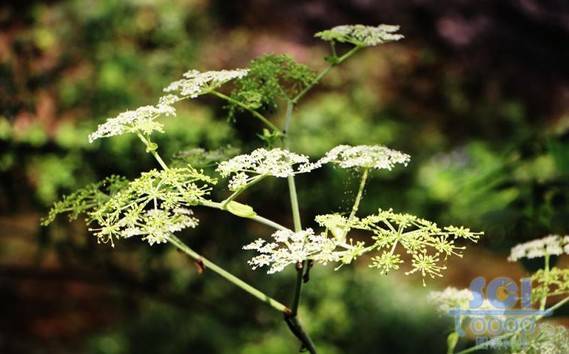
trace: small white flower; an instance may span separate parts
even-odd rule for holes
[[[343,43],[350,43],[354,45],[367,47],[381,44],[392,41],[397,41],[405,37],[404,36],[396,33],[399,29],[399,26],[390,25],[368,26],[359,24],[357,25],[343,25],[334,27],[328,30],[316,33],[315,36],[326,41],[335,41]]]
[[[324,235],[315,235],[313,229],[308,229],[298,232],[294,232],[290,230],[279,230],[272,234],[272,242],[268,242],[262,239],[259,239],[243,247],[244,250],[254,250],[260,254],[247,261],[254,269],[267,266],[269,267],[267,274],[270,274],[282,271],[285,267],[292,264],[296,264],[305,260],[310,259],[323,264],[340,261],[342,252],[335,252],[337,245],[335,240],[329,238]]]
[[[191,70],[183,74],[183,79],[171,83],[163,90],[166,92],[175,92],[184,97],[195,98],[198,96],[216,88],[232,80],[244,77],[249,71],[245,69],[237,69],[233,70],[226,70],[214,71],[200,72],[196,70]]]
[[[277,148],[270,150],[259,148],[250,153],[236,156],[229,160],[221,162],[217,167],[217,171],[224,177],[232,176],[229,182],[229,189],[235,191],[242,187],[258,176],[271,176],[285,178],[300,173],[304,173],[310,171],[313,165],[310,162],[307,156],[294,153],[283,149]]]
[[[523,258],[533,259],[534,258],[544,257],[547,255],[556,255],[569,254],[569,236],[561,237],[558,235],[550,235],[541,239],[534,240],[514,246],[511,250],[510,256],[508,258],[509,261],[513,262]]]
[[[474,295],[472,293],[469,289],[464,289],[460,290],[453,287],[449,287],[442,291],[434,291],[430,293],[428,297],[431,302],[437,306],[438,311],[444,314],[448,314],[450,310],[455,309],[460,310],[464,310],[468,309],[470,302],[474,299]]]
[[[386,147],[377,145],[360,145],[356,146],[344,145],[340,145],[327,152],[325,156],[315,164],[320,165],[328,163],[333,163],[338,165],[343,168],[353,168],[357,167],[361,168],[382,169],[391,170],[397,164],[402,164],[406,166],[410,160],[410,156],[395,150],[390,149]]]

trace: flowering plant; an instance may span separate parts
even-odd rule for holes
[[[489,316],[488,324],[492,321],[500,323],[506,331],[497,336],[489,338],[474,346],[455,353],[463,354],[485,349],[501,347],[509,353],[518,354],[564,354],[569,352],[569,333],[565,327],[549,323],[535,323],[552,314],[556,310],[569,302],[569,268],[552,267],[552,257],[569,255],[569,236],[550,235],[543,238],[516,245],[511,250],[508,260],[512,262],[538,259],[543,260],[543,267],[526,278],[527,284],[532,285],[530,294],[524,294],[519,298],[514,293],[514,304],[520,300],[521,310],[516,310],[506,306],[502,306],[498,309],[489,304],[488,299],[484,301],[487,311],[478,312]],[[469,312],[476,298],[481,298],[483,294],[475,293],[470,289],[447,288],[443,291],[430,292],[430,299],[444,314],[463,313],[468,315],[455,315],[455,330],[448,336],[448,354],[454,353],[459,340],[459,336],[456,329],[460,327],[470,314],[477,314],[477,311]],[[502,289],[507,293],[511,284],[505,282]],[[530,309],[532,305],[536,307],[535,311]],[[547,307],[548,303],[552,303],[551,307]]]
[[[303,286],[309,279],[309,271],[314,264],[334,264],[338,267],[354,262],[364,254],[372,254],[369,267],[378,269],[383,274],[399,269],[404,260],[403,253],[410,258],[410,269],[406,274],[419,273],[424,278],[440,277],[446,268],[445,262],[448,257],[461,256],[467,241],[476,242],[481,234],[462,227],[442,226],[415,216],[382,209],[372,215],[361,217],[357,215],[367,182],[372,173],[391,170],[410,161],[410,155],[380,145],[336,146],[318,160],[310,161],[309,157],[290,151],[288,132],[293,120],[293,111],[298,102],[335,67],[343,63],[362,49],[402,39],[397,26],[355,26],[337,26],[315,35],[331,44],[331,55],[327,58],[328,66],[318,74],[284,55],[269,55],[253,60],[248,69],[225,70],[202,72],[191,70],[165,88],[157,103],[122,113],[100,125],[89,137],[89,141],[130,133],[135,134],[161,169],[144,172],[132,182],[116,176],[86,187],[57,202],[43,223],[48,224],[59,214],[68,212],[73,219],[82,213],[99,242],[115,245],[115,240],[138,237],[150,244],[170,243],[196,261],[202,268],[210,270],[283,314],[287,324],[304,349],[316,354],[316,347],[298,319],[298,310]],[[216,169],[218,176],[211,176],[191,165],[172,167],[164,161],[152,134],[163,132],[160,117],[176,117],[175,105],[180,101],[197,98],[202,95],[212,95],[224,101],[231,117],[237,112],[245,112],[265,126],[262,136],[265,146],[219,163]],[[262,238],[242,246],[244,250],[256,252],[249,262],[253,269],[267,267],[269,274],[283,271],[290,265],[297,271],[291,304],[286,305],[235,276],[197,252],[175,235],[179,230],[198,227],[199,221],[192,211],[201,207],[223,210],[241,218],[263,224],[274,229],[269,238]],[[350,213],[326,214],[314,217],[320,229],[303,228],[294,177],[330,165],[355,171],[360,177],[358,190]],[[286,227],[258,214],[252,206],[237,202],[238,197],[255,184],[272,177],[286,179],[289,189],[293,229]],[[220,179],[228,179],[227,188],[230,193],[224,200],[216,201],[209,194]],[[286,104],[283,128],[279,128],[272,117],[266,117],[262,112],[273,108]],[[362,240],[353,238],[352,230],[367,232],[370,236]],[[346,44],[352,47],[342,54],[336,50],[336,43]],[[228,95],[219,88],[230,83],[234,88]]]

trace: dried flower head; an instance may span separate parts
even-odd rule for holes
[[[405,37],[403,35],[396,33],[399,29],[399,26],[391,25],[367,26],[359,24],[360,25],[345,25],[337,26],[327,30],[316,33],[315,36],[323,40],[331,42],[349,43],[361,47],[365,47],[376,46],[388,42],[397,41]]]
[[[266,266],[269,267],[268,274],[282,271],[286,266],[299,263],[305,260],[310,259],[322,264],[326,264],[330,262],[337,262],[341,259],[341,254],[335,251],[337,246],[335,240],[329,238],[324,235],[316,235],[312,229],[308,229],[298,232],[294,232],[290,230],[279,230],[272,234],[273,242],[268,242],[262,239],[259,239],[243,247],[246,250],[256,250],[259,254],[247,262],[255,269]]]
[[[458,289],[453,287],[449,287],[442,291],[436,291],[430,292],[429,297],[429,301],[436,305],[439,312],[443,314],[449,314],[449,311],[455,309],[461,310],[465,310],[469,308],[469,304],[474,298],[473,293],[468,289]]]
[[[569,236],[550,235],[540,239],[534,240],[521,244],[517,245],[511,249],[511,253],[507,260],[513,262],[525,258],[530,259],[544,257],[547,255],[556,255],[569,254]]]
[[[90,134],[88,138],[90,143],[98,139],[120,135],[127,133],[141,133],[148,135],[154,131],[163,132],[163,125],[155,119],[162,115],[167,116],[175,116],[175,108],[163,100],[157,105],[153,105],[143,106],[136,109],[124,112],[115,117],[107,119],[105,123],[99,125],[96,131]]]
[[[192,212],[189,207],[198,204],[200,200],[209,193],[209,185],[216,182],[212,179],[191,168],[176,168],[161,171],[153,170],[144,173],[138,178],[132,181],[124,188],[114,194],[105,202],[88,213],[90,219],[94,225],[91,229],[100,242],[113,244],[113,238],[127,238],[135,236],[139,236],[150,244],[166,242],[168,236],[185,228],[197,226],[198,220],[192,216]]]
[[[375,145],[370,146],[366,145],[353,146],[345,145],[339,145],[328,152],[315,164],[318,165],[332,163],[346,169],[351,168],[382,169],[391,170],[397,164],[407,165],[410,159],[409,155],[388,148],[383,146]]]
[[[182,98],[195,98],[210,91],[215,89],[232,80],[241,78],[247,75],[248,70],[244,69],[237,69],[233,70],[226,70],[214,71],[200,72],[196,70],[191,70],[183,74],[183,79],[178,80],[171,83],[164,89],[165,92],[174,93]]]
[[[270,150],[259,148],[248,154],[238,155],[227,161],[223,161],[218,165],[217,170],[223,177],[232,176],[229,182],[229,189],[233,191],[240,189],[255,178],[261,176],[271,176],[285,178],[300,173],[309,172],[313,167],[307,156],[297,154],[283,149],[277,148]]]

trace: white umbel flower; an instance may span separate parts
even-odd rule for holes
[[[268,242],[262,239],[259,239],[243,247],[244,250],[253,250],[260,253],[247,262],[255,269],[268,266],[267,274],[271,274],[282,271],[286,266],[299,263],[309,259],[322,264],[339,261],[341,257],[341,253],[335,251],[337,245],[335,240],[329,238],[322,234],[317,236],[311,228],[298,232],[294,232],[290,230],[279,230],[272,234],[272,242]]]
[[[353,168],[384,169],[391,170],[397,164],[402,164],[406,166],[410,160],[410,156],[399,151],[390,149],[384,146],[376,145],[360,145],[356,146],[344,145],[340,145],[327,152],[325,156],[317,162],[317,165],[332,163],[346,169]]]
[[[183,74],[183,79],[171,83],[163,90],[166,92],[175,93],[183,97],[195,98],[198,96],[216,88],[232,80],[244,77],[249,71],[245,69],[237,69],[233,70],[226,70],[214,71],[200,72],[196,70],[191,70]]]
[[[525,258],[530,259],[544,257],[547,255],[556,255],[569,254],[569,237],[567,236],[562,237],[558,235],[550,235],[540,239],[534,240],[514,246],[511,250],[508,260],[512,262]]]
[[[151,105],[139,107],[135,110],[131,110],[121,113],[117,116],[109,119],[104,123],[99,125],[96,131],[90,134],[88,138],[90,143],[101,138],[110,137],[135,132],[140,132],[148,134],[154,131],[162,131],[162,124],[155,120],[161,115],[168,116],[175,116],[175,108],[171,106],[167,100],[162,100],[156,105]]]
[[[357,46],[369,47],[370,46],[376,46],[388,42],[397,41],[405,37],[403,35],[396,33],[399,30],[399,26],[391,25],[367,26],[359,24],[357,25],[345,25],[337,26],[327,30],[316,33],[315,36],[326,41],[334,41],[344,43],[350,43]]]
[[[439,311],[444,314],[448,314],[450,310],[456,309],[457,310],[465,310],[469,308],[469,304],[474,298],[473,293],[468,289],[458,289],[453,287],[449,287],[442,291],[436,291],[430,292],[428,297],[430,302],[436,305],[438,310]]]
[[[232,176],[229,182],[229,189],[235,191],[242,187],[258,176],[271,176],[285,178],[300,173],[309,172],[313,167],[307,156],[294,153],[284,149],[277,148],[270,150],[259,148],[248,154],[238,155],[227,161],[223,161],[218,165],[217,170],[223,177]]]

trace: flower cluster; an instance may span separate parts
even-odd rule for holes
[[[323,227],[333,235],[337,240],[341,241],[345,241],[347,232],[348,232],[352,225],[352,220],[348,220],[348,218],[342,215],[338,214],[325,214],[316,216],[315,220],[319,225]]]
[[[151,105],[139,107],[135,110],[131,110],[121,113],[117,116],[109,119],[104,123],[100,124],[95,132],[91,133],[88,138],[90,143],[98,139],[120,135],[127,133],[135,133],[140,132],[147,135],[155,131],[163,132],[163,125],[155,119],[162,115],[167,116],[175,116],[175,110],[167,98],[162,100],[156,105]]]
[[[250,153],[236,156],[229,160],[221,162],[217,167],[217,171],[224,177],[232,176],[229,182],[229,189],[235,191],[241,188],[254,179],[258,177],[269,176],[284,178],[300,173],[309,172],[313,167],[307,156],[297,154],[283,149],[277,148],[270,150],[259,148]]]
[[[378,169],[384,169],[391,170],[397,164],[407,165],[410,159],[409,155],[388,148],[383,146],[375,145],[371,146],[367,145],[352,146],[346,145],[339,145],[328,152],[315,164],[318,165],[332,163],[346,169],[353,168]]]
[[[566,295],[569,294],[569,269],[562,269],[554,267],[553,269],[547,270],[541,269],[531,276],[532,284],[532,300],[537,301],[550,296]]]
[[[569,353],[569,331],[563,326],[546,323],[538,326],[537,330],[533,333],[532,338],[521,343],[519,351],[514,351],[513,354],[562,354]]]
[[[457,309],[464,310],[469,308],[469,304],[474,298],[473,293],[468,289],[458,289],[453,287],[449,287],[442,291],[434,291],[429,294],[429,301],[433,303],[437,308],[440,313],[445,314],[449,314],[449,310]]]
[[[457,240],[462,239],[476,242],[483,233],[473,232],[466,228],[451,226],[440,228],[434,223],[412,215],[395,213],[391,210],[383,210],[379,209],[378,213],[364,218],[353,218],[349,220],[336,214],[317,216],[316,221],[333,234],[345,235],[352,228],[373,232],[373,244],[362,249],[362,254],[373,251],[379,252],[377,256],[372,257],[370,267],[379,269],[382,274],[399,269],[399,265],[403,263],[400,254],[395,251],[402,247],[411,257],[411,270],[405,274],[420,273],[424,279],[427,275],[432,278],[442,276],[441,272],[447,268],[441,264],[450,255],[462,256],[462,252],[466,247],[455,244]]]
[[[246,250],[256,250],[259,254],[247,262],[255,269],[266,266],[269,266],[268,274],[270,274],[282,271],[286,266],[299,263],[309,259],[322,264],[326,264],[330,262],[338,262],[341,258],[341,253],[336,251],[337,244],[334,240],[323,235],[316,235],[311,228],[298,232],[294,232],[290,230],[279,230],[272,234],[273,242],[268,242],[262,239],[258,239],[242,248]]]
[[[184,98],[195,98],[203,94],[215,89],[232,80],[241,78],[247,75],[248,70],[244,69],[236,69],[234,70],[226,70],[214,71],[200,72],[196,70],[191,70],[183,74],[183,79],[170,83],[164,90],[165,92],[174,93]]]
[[[517,245],[511,249],[511,253],[507,260],[513,262],[525,258],[530,259],[542,257],[549,255],[556,255],[569,254],[569,236],[550,235],[540,239],[534,240],[521,244]]]
[[[376,46],[388,42],[397,41],[405,37],[403,35],[396,33],[399,29],[399,26],[382,24],[378,26],[352,25],[345,25],[337,26],[327,30],[316,33],[315,36],[323,40],[331,42],[349,43],[361,47],[365,47]]]
[[[163,132],[163,125],[155,119],[161,116],[175,116],[176,112],[173,105],[179,101],[186,98],[194,98],[202,94],[210,91],[233,79],[241,78],[247,74],[247,70],[241,69],[232,70],[210,71],[202,73],[195,70],[190,70],[183,75],[183,79],[171,83],[163,90],[168,93],[161,97],[156,105],[148,105],[124,112],[115,117],[107,119],[105,123],[99,125],[96,131],[89,135],[89,140],[91,143],[96,140],[101,138],[121,135],[127,133],[140,133],[147,135],[155,131]]]
[[[139,236],[150,244],[166,242],[169,235],[185,228],[197,226],[198,220],[192,216],[192,211],[188,208],[197,204],[209,191],[208,185],[216,182],[212,179],[191,168],[176,168],[161,171],[153,170],[144,173],[138,178],[132,181],[124,188],[112,195],[106,202],[89,212],[89,217],[96,226],[90,229],[100,242],[113,244],[113,238],[129,238],[135,236]]]
[[[122,177],[116,176],[110,176],[101,181],[90,184],[66,196],[61,200],[54,203],[47,217],[42,220],[42,225],[46,226],[53,222],[59,214],[68,213],[69,219],[74,221],[79,215],[83,214],[88,216],[91,211],[98,208],[110,199],[110,197],[128,185],[128,180]],[[87,218],[87,222],[91,221]]]

